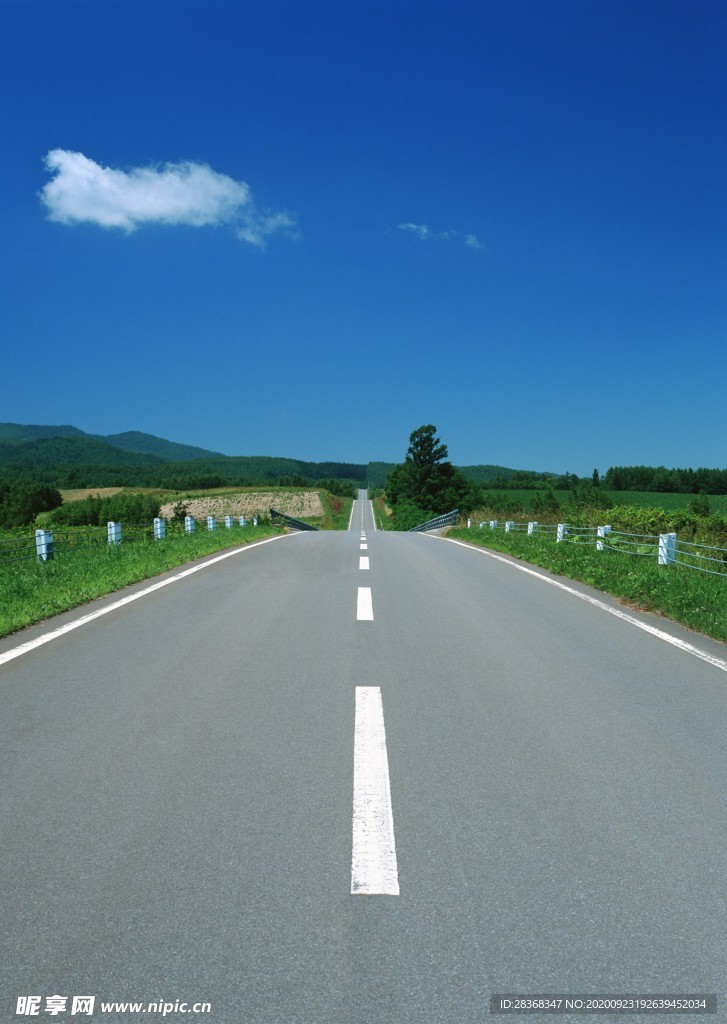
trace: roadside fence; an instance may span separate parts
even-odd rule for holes
[[[676,533],[652,535],[615,531],[608,525],[593,527],[579,527],[563,523],[555,525],[492,520],[479,522],[479,528],[494,530],[503,529],[507,532],[527,532],[528,536],[549,536],[557,543],[584,544],[594,545],[597,551],[607,550],[638,557],[656,558],[658,565],[676,565],[702,572],[727,577],[727,548],[718,547],[679,540]],[[468,519],[467,524],[470,529],[473,522]]]
[[[425,532],[442,528],[446,526],[456,525],[458,511],[456,509],[448,513],[432,519],[424,523],[409,529],[407,532]]]
[[[49,531],[41,529],[35,531],[35,536],[0,538],[0,567],[23,560],[36,559],[40,562],[52,561],[57,554],[69,554],[95,547],[99,548],[142,540],[160,541],[171,535],[189,535],[197,530],[197,522],[194,517],[187,516],[183,523],[169,523],[163,518],[155,518],[152,524],[130,524],[126,525],[116,522],[108,522],[106,527],[93,527],[71,531]],[[202,521],[204,529],[213,530],[219,526],[229,529],[246,527],[250,522],[246,516],[236,517],[228,515],[221,519],[211,516]],[[252,526],[258,526],[258,515],[252,518]]]

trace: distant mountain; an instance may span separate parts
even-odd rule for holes
[[[10,467],[18,469],[40,467],[51,471],[54,467],[85,466],[158,466],[164,463],[159,457],[133,452],[127,452],[90,436],[61,435],[23,440],[0,440],[0,471]]]
[[[182,462],[197,459],[222,457],[220,453],[193,446],[170,441],[148,434],[136,431],[131,431],[122,433],[104,436],[99,435],[99,439],[113,446],[127,451],[153,455],[168,461]]]
[[[66,437],[91,437],[79,429],[69,425],[57,426],[25,425],[10,423],[0,423],[0,441],[12,441],[35,440],[47,438]]]
[[[0,423],[0,441],[30,441],[53,438],[83,438],[102,442],[125,451],[155,456],[166,461],[184,461],[202,458],[220,457],[220,453],[205,449],[170,441],[142,432],[132,431],[109,435],[90,434],[70,425],[53,426]]]
[[[11,479],[24,478],[40,483],[63,487],[110,486],[139,486],[175,489],[199,489],[228,485],[271,484],[284,480],[293,484],[313,483],[329,478],[349,480],[363,486],[366,478],[366,465],[331,462],[317,463],[279,457],[255,456],[231,456],[133,431],[108,436],[92,435],[70,425],[48,426],[1,423],[0,428],[0,477]]]

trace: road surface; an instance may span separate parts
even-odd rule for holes
[[[701,1019],[727,1021],[725,734],[727,673],[503,561],[437,537],[377,531],[364,494],[354,506],[349,531],[293,534],[237,553],[149,594],[147,583],[129,589],[135,600],[0,664],[2,977],[1,1020],[29,1019],[16,1010],[35,1006],[41,1019],[71,1020],[72,998],[95,996],[92,1020],[199,1020],[223,1024],[464,1024],[491,1019],[489,1000],[495,993],[719,993],[719,1013]],[[87,607],[0,642],[0,656],[88,613]],[[101,1012],[101,1002],[177,1003],[177,1012]],[[725,647],[660,621],[659,626],[726,661]],[[181,1003],[211,1003],[210,1013],[181,1013]],[[66,998],[65,1011],[50,1015],[48,998]]]

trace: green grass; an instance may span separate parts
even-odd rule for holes
[[[658,566],[656,559],[607,551],[597,552],[594,545],[561,543],[546,537],[531,537],[524,533],[475,528],[456,528],[448,531],[448,537],[506,553],[559,574],[585,583],[621,599],[629,606],[662,614],[694,630],[720,640],[727,641],[727,578],[711,576],[679,566]]]
[[[660,508],[668,511],[686,508],[694,498],[695,494],[680,493],[634,491],[611,491],[603,489],[614,505],[631,505],[652,508]],[[501,499],[521,503],[526,511],[530,509],[533,500],[538,492],[535,490],[523,489],[511,490],[484,490],[486,508],[490,499],[496,504]],[[724,512],[727,508],[727,495],[709,495],[708,499],[714,512]],[[557,490],[553,492],[561,506],[567,508],[570,492]]]
[[[387,512],[387,507],[385,503],[385,496],[382,494],[377,494],[372,501],[376,526],[377,530],[389,530],[393,529],[392,518]]]
[[[295,517],[321,530],[347,530],[350,518],[353,499],[333,495],[323,489],[318,492],[324,511],[324,516],[301,516]]]
[[[199,529],[193,534],[171,531],[165,540],[155,541],[146,534],[138,537],[127,531],[122,545],[108,546],[101,530],[100,542],[88,543],[76,550],[68,550],[58,539],[55,559],[44,564],[30,558],[0,567],[0,637],[131,584],[154,576],[220,550],[248,543],[281,533],[281,529],[263,520],[257,527],[219,527],[213,531]],[[76,536],[91,537],[89,530],[76,531]],[[73,537],[73,531],[67,531],[67,538]]]
[[[635,505],[650,508],[660,508],[668,511],[686,508],[695,498],[695,494],[682,493],[632,491],[606,491],[614,505]],[[713,495],[708,498],[714,511],[723,511],[727,506],[727,495]]]

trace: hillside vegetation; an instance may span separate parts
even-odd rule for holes
[[[273,456],[228,456],[135,431],[101,437],[88,434],[72,426],[45,426],[4,423],[0,425],[0,479],[9,482],[18,480],[66,489],[122,487],[148,487],[175,490],[263,484],[307,486],[336,481],[348,491],[365,485],[367,465],[335,462],[313,462]]]

